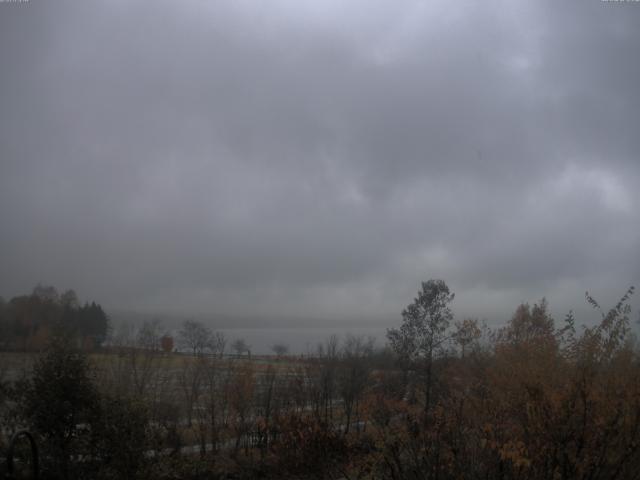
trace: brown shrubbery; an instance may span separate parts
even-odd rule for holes
[[[640,468],[638,449],[640,438],[640,371],[637,352],[629,335],[629,309],[626,303],[634,289],[630,289],[617,306],[602,316],[601,324],[577,334],[570,315],[564,328],[556,329],[544,302],[531,308],[525,304],[519,307],[508,325],[494,335],[490,348],[454,360],[440,361],[441,386],[436,404],[421,419],[408,413],[394,426],[378,430],[379,453],[373,478],[447,478],[594,479],[635,478]]]
[[[472,319],[449,323],[448,304],[453,298],[443,282],[426,283],[414,306],[403,317],[411,325],[392,334],[396,351],[375,351],[365,338],[329,339],[314,359],[224,360],[218,355],[179,356],[158,349],[128,348],[121,356],[105,355],[91,367],[82,360],[72,364],[81,370],[58,376],[66,382],[74,375],[101,400],[94,402],[100,417],[83,425],[89,451],[74,443],[64,444],[66,462],[85,457],[85,467],[95,466],[86,459],[103,459],[111,470],[100,473],[127,478],[303,478],[390,479],[636,479],[640,470],[640,376],[639,353],[630,330],[629,290],[614,308],[606,312],[588,295],[587,300],[602,316],[594,327],[577,329],[571,313],[559,327],[549,315],[545,300],[533,306],[520,305],[506,326],[491,332]],[[45,393],[59,388],[42,376],[58,364],[47,364],[46,357],[39,364],[33,378],[21,392],[29,409],[23,409],[23,424],[42,431],[35,432],[52,443],[57,437],[38,421],[55,403],[55,396],[39,408],[38,381],[45,381]],[[6,398],[19,398],[19,391],[4,381],[4,413],[17,405]],[[97,375],[101,388],[91,389],[87,379]],[[64,427],[73,430],[77,425],[73,421]],[[73,472],[74,465],[63,465]]]

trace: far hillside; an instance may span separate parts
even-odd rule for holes
[[[63,332],[76,340],[80,346],[86,349],[93,349],[99,346],[105,341],[109,327],[109,319],[101,306],[93,301],[81,304],[75,292],[71,289],[60,294],[54,286],[37,285],[30,294],[16,296],[7,301],[0,297],[0,350],[9,351],[38,351],[44,348],[54,334]]]

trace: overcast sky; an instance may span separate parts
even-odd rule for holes
[[[402,308],[412,301],[422,280],[442,277],[456,293],[455,313],[495,319],[508,317],[518,303],[547,297],[559,318],[570,308],[582,309],[586,289],[609,306],[630,284],[640,284],[640,4],[593,1],[391,1],[365,0],[93,1],[31,0],[25,3],[0,3],[0,295],[6,298],[31,290],[38,282],[76,290],[82,299],[94,299],[111,309],[244,319],[286,319],[298,322],[398,322]]]

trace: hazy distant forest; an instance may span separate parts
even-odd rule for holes
[[[546,301],[516,306],[509,323],[492,331],[474,319],[454,319],[450,307],[455,296],[443,280],[428,280],[387,333],[387,345],[377,348],[371,339],[355,337],[320,339],[314,357],[289,356],[285,345],[275,345],[273,356],[249,357],[237,343],[235,355],[226,355],[227,338],[196,321],[186,321],[175,338],[166,335],[159,324],[152,322],[114,334],[104,311],[98,304],[80,304],[72,290],[61,294],[51,287],[37,287],[33,293],[0,302],[0,416],[1,420],[0,451],[6,453],[10,437],[23,428],[34,434],[40,454],[40,478],[85,479],[220,479],[224,478],[379,479],[628,479],[640,477],[640,351],[631,330],[630,288],[613,308],[605,310],[588,293],[586,300],[601,314],[599,325],[577,328],[572,314],[557,322],[549,315]],[[33,463],[24,439],[16,443],[12,466],[27,478]]]

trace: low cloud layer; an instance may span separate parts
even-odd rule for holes
[[[345,320],[356,323],[395,321],[425,279],[444,278],[457,294],[456,313],[490,318],[506,317],[518,303],[546,296],[557,314],[582,306],[586,288],[609,303],[640,279],[639,244],[640,118],[639,5],[608,2],[338,2],[65,1],[0,4],[0,294],[7,297],[29,290],[38,282],[55,284],[117,309],[243,319],[291,319],[302,324]]]

